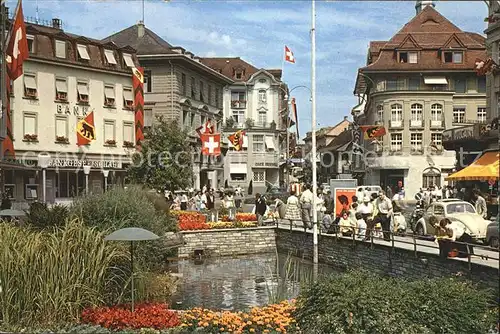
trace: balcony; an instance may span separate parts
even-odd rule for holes
[[[410,128],[421,128],[425,127],[423,125],[423,120],[410,120]]]
[[[236,109],[242,109],[246,108],[246,100],[232,100],[231,103],[231,108]]]
[[[403,125],[403,120],[390,120],[390,128],[396,129],[397,128],[401,128],[405,127]]]
[[[416,147],[411,147],[410,152],[413,155],[422,155],[424,151],[423,147],[419,146],[414,146]]]
[[[256,152],[251,154],[252,164],[253,167],[278,167],[279,162],[279,158],[278,153],[274,152]]]
[[[433,129],[443,129],[444,127],[444,121],[442,120],[430,120],[430,128]]]

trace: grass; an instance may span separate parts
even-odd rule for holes
[[[84,307],[99,305],[111,299],[119,299],[124,287],[128,285],[128,273],[123,272],[118,265],[128,261],[128,253],[125,247],[117,243],[104,242],[104,236],[108,233],[86,227],[78,220],[73,220],[63,227],[48,231],[38,231],[16,227],[6,223],[0,223],[0,307],[0,323],[2,327],[21,325],[27,327],[36,324],[58,324],[65,321],[70,322],[78,319],[81,311]]]

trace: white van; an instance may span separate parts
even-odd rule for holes
[[[357,187],[356,196],[358,197],[358,201],[363,201],[363,199],[365,196],[372,197],[370,196],[374,193],[379,194],[377,193],[383,189],[379,186],[373,185],[367,185],[365,186],[359,186]]]

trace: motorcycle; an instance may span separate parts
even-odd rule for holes
[[[415,228],[417,223],[419,219],[423,217],[425,211],[425,207],[423,199],[419,200],[418,200],[415,208],[413,212],[412,213],[410,220],[410,228],[415,234]]]

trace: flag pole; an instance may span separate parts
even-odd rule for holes
[[[0,151],[0,157],[3,161],[4,157],[3,141],[5,140],[7,123],[6,120],[7,115],[6,108],[7,104],[6,97],[7,99],[6,88],[7,88],[6,84],[7,80],[6,73],[6,42],[5,38],[6,24],[6,7],[5,9],[6,1],[1,0],[1,6],[1,14],[0,14],[2,22],[1,23],[1,69],[0,77],[1,103],[1,113],[0,136],[1,143],[2,143]]]
[[[316,145],[316,63],[315,65],[316,57],[316,36],[315,32],[316,18],[316,7],[315,0],[312,1],[311,33],[311,71],[312,109],[311,121],[312,145],[312,186],[313,198],[312,202],[313,224],[313,275],[315,280],[317,279],[318,267],[318,237],[317,214],[316,206],[317,196],[317,184]]]

